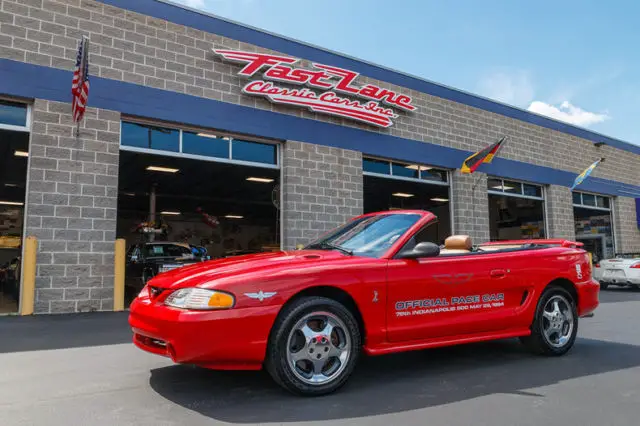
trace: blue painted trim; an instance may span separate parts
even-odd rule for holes
[[[182,94],[104,78],[92,77],[88,106],[118,111],[124,114],[224,130],[258,136],[283,140],[294,140],[359,151],[368,155],[412,162],[420,162],[443,168],[456,169],[471,152],[328,123]],[[70,87],[72,72],[9,60],[0,59],[0,93],[27,98],[37,98],[61,102],[71,102]],[[570,187],[575,177],[575,173],[496,157],[492,164],[483,164],[479,170],[499,177],[529,181],[533,183],[560,185]],[[597,178],[590,177],[578,188],[581,190],[630,197],[640,195],[640,187]],[[623,193],[624,189],[636,194]]]
[[[240,41],[281,52],[292,56],[330,65],[346,68],[376,79],[463,104],[578,137],[597,143],[603,143],[622,150],[640,154],[640,146],[636,145],[545,117],[517,108],[405,74],[344,56],[302,43],[208,15],[196,12],[174,5],[152,0],[99,0],[106,4],[223,36]]]

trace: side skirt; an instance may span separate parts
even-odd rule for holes
[[[416,341],[391,343],[387,342],[383,344],[369,347],[365,345],[364,352],[368,355],[375,356],[379,355],[441,347],[473,343],[479,342],[512,338],[531,335],[530,329],[526,328],[524,329],[515,329],[486,334],[486,333],[442,338]]]

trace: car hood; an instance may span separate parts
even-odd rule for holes
[[[241,282],[249,278],[262,278],[267,280],[284,272],[311,265],[316,266],[320,264],[333,265],[337,262],[346,261],[354,257],[332,250],[295,250],[244,255],[202,262],[172,270],[158,275],[148,282],[150,286],[164,288],[178,288],[198,286],[212,288],[231,282]]]

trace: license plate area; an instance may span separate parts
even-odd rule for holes
[[[181,267],[185,265],[179,264],[164,264],[159,266],[159,273],[162,273],[170,271],[174,269],[180,268]]]
[[[622,279],[626,278],[626,275],[624,270],[620,269],[606,269],[604,273],[604,277],[607,278],[611,278]]]

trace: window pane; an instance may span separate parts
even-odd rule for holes
[[[215,138],[200,136],[196,133],[188,132],[183,132],[182,152],[186,153],[212,157],[225,158],[229,158],[229,141],[221,138]]]
[[[415,168],[408,168],[407,166],[412,166],[398,163],[392,163],[392,174],[395,176],[407,177],[416,179],[420,176],[416,166]]]
[[[598,196],[596,196],[596,199],[597,207],[604,208],[609,208],[609,201],[608,197]]]
[[[380,160],[369,159],[363,158],[363,170],[366,172],[382,174],[388,175],[390,172],[389,162]]]
[[[542,188],[538,186],[534,185],[524,184],[523,183],[524,195],[529,196],[538,197],[542,197]]]
[[[447,175],[446,171],[439,170],[433,169],[429,169],[431,170],[423,170],[421,175],[421,179],[423,180],[443,182],[447,182]]]
[[[494,191],[498,191],[502,192],[502,181],[499,179],[495,179],[489,178],[487,181],[487,186],[488,190]]]
[[[578,205],[582,203],[581,197],[581,193],[575,192],[572,193],[573,199],[573,204],[578,204]]]
[[[232,158],[236,160],[246,161],[270,164],[277,164],[277,150],[276,145],[252,142],[233,139],[232,144]]]
[[[10,102],[0,101],[0,124],[19,126],[25,127],[27,123],[27,106],[23,104],[16,103]]]
[[[523,194],[522,193],[522,184],[518,182],[508,181],[504,181],[504,186],[503,188],[505,193]]]
[[[583,202],[584,205],[591,206],[596,206],[595,197],[594,195],[588,194],[582,194]]]
[[[121,144],[124,145],[142,148],[162,150],[175,152],[179,152],[179,130],[164,128],[153,126],[134,123],[122,122]]]

